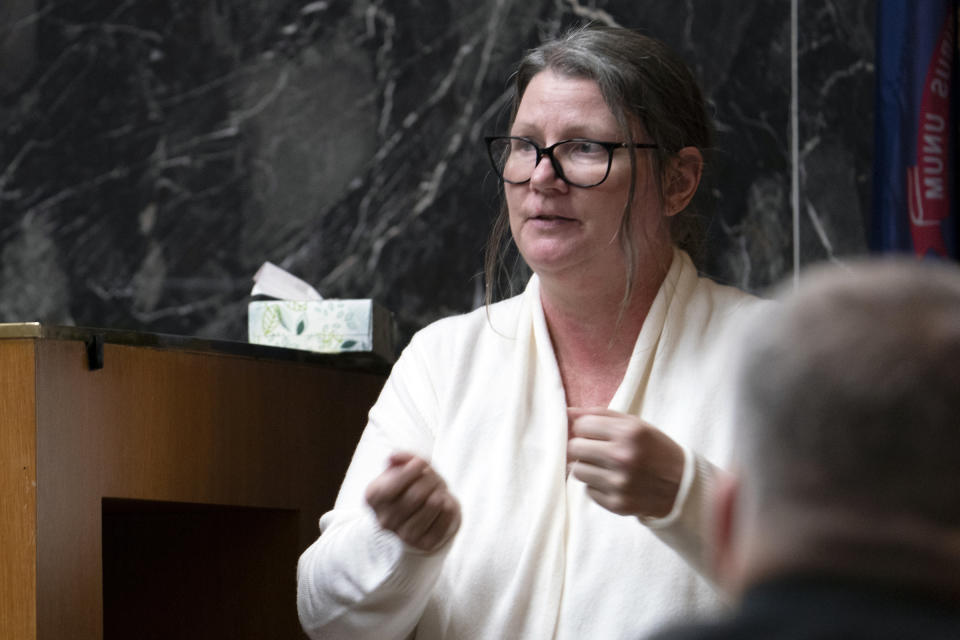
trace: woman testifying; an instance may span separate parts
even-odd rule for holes
[[[517,69],[509,135],[487,138],[488,155],[503,184],[505,206],[493,230],[487,263],[488,296],[506,230],[533,274],[523,293],[464,315],[443,319],[417,333],[396,363],[370,416],[333,510],[320,519],[321,536],[299,559],[298,609],[304,629],[314,638],[636,638],[671,620],[718,606],[718,599],[704,575],[701,515],[713,480],[731,456],[723,377],[725,333],[758,305],[753,297],[701,277],[684,247],[692,240],[688,207],[698,187],[712,131],[700,91],[684,63],[659,42],[627,29],[578,28],[529,52]]]

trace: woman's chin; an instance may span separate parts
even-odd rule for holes
[[[556,252],[543,252],[526,255],[525,259],[529,267],[542,278],[550,278],[581,279],[589,274],[593,278],[604,269],[578,252]]]
[[[521,254],[528,265],[533,271],[539,274],[561,271],[575,264],[578,260],[577,252],[568,246],[559,246],[555,243],[538,243],[533,246],[521,249]]]

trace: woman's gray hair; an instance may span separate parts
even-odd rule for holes
[[[659,148],[651,150],[658,198],[663,203],[663,185],[668,159],[683,147],[696,147],[704,154],[712,145],[712,127],[700,89],[687,65],[660,41],[629,29],[587,25],[572,30],[529,51],[520,63],[514,77],[514,91],[510,121],[512,125],[525,91],[532,77],[547,69],[563,76],[589,79],[596,82],[606,103],[616,118],[624,142],[633,143],[636,124],[641,124],[647,135],[643,142],[654,142]],[[488,304],[493,301],[493,290],[499,266],[509,247],[509,216],[504,203],[492,228],[485,255],[486,299]],[[626,285],[624,305],[629,298],[633,288],[638,250],[632,239],[632,203],[636,189],[636,151],[630,146],[631,181],[621,220],[620,245],[626,259]],[[671,217],[671,236],[674,243],[691,254],[696,262],[702,250],[703,232],[698,218],[689,208]]]

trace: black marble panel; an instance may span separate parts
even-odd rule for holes
[[[482,302],[481,253],[499,194],[482,149],[482,135],[502,129],[508,75],[524,50],[565,27],[589,19],[643,29],[676,47],[694,68],[713,106],[719,134],[706,191],[711,232],[707,270],[720,279],[757,291],[792,270],[790,123],[790,3],[785,0],[593,0],[416,0],[5,0],[0,7],[0,321],[30,320],[244,340],[246,305],[253,272],[268,259],[307,279],[327,297],[375,297],[397,314],[404,336],[437,317],[473,308]],[[800,2],[799,38],[801,226],[799,245],[803,262],[864,252],[864,218],[868,209],[872,131],[874,7],[870,0]]]

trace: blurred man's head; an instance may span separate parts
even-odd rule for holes
[[[920,572],[914,577],[923,582],[938,562],[960,560],[960,268],[899,259],[856,263],[846,267],[822,267],[808,272],[797,291],[789,293],[747,332],[739,374],[738,421],[739,486],[726,486],[720,493],[719,573],[735,589],[774,573],[804,569],[903,579],[902,573]],[[872,567],[868,555],[878,552]]]

